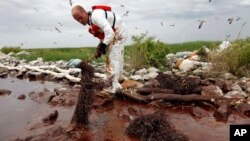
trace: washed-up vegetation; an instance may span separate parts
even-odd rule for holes
[[[220,42],[218,41],[194,41],[190,42],[178,43],[172,44],[168,44],[168,47],[171,52],[174,53],[182,51],[191,51],[198,50],[202,48],[204,46],[210,49],[213,48],[214,48],[220,44]]]
[[[134,36],[132,37],[133,43],[131,46],[127,48],[126,59],[128,63],[129,65],[130,63],[130,68],[135,69],[152,66],[159,68],[162,68],[160,67],[165,66],[166,61],[165,60],[165,56],[170,52],[169,49],[166,44],[158,40],[159,41],[155,41],[153,37],[148,37],[144,34],[143,34],[139,36]]]
[[[231,43],[231,46],[221,52],[214,52],[210,54],[209,61],[210,61],[214,64],[213,67],[215,71],[218,71],[229,72],[235,75],[240,76],[250,76],[250,38],[245,39],[237,40]]]
[[[17,53],[23,50],[19,47],[18,46],[14,47],[16,46],[5,46],[1,48],[1,52],[2,52],[6,54],[11,53],[9,52]]]

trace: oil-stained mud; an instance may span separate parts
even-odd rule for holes
[[[83,69],[82,74],[81,88],[69,87],[59,84],[35,81],[29,82],[26,80],[20,80],[13,78],[6,78],[0,79],[0,87],[11,91],[11,95],[0,96],[0,113],[1,117],[0,124],[0,137],[2,141],[13,139],[13,140],[22,141],[26,140],[31,141],[58,140],[63,141],[67,140],[70,141],[80,140],[95,141],[118,141],[123,140],[127,141],[152,140],[184,140],[197,141],[201,140],[206,141],[222,141],[229,140],[229,128],[230,124],[243,124],[250,123],[249,112],[249,104],[240,105],[236,107],[229,114],[226,106],[217,107],[211,106],[207,103],[201,106],[200,103],[171,103],[159,100],[162,105],[156,106],[152,103],[149,104],[137,102],[119,96],[112,99],[98,97],[95,93],[105,87],[103,83],[94,78],[93,68],[83,63],[81,67]],[[198,79],[194,79],[174,78],[168,81],[169,77],[164,75],[156,79],[160,82],[156,87],[168,89],[173,87],[176,92],[188,91],[184,94],[195,93],[189,88],[193,88],[200,83]],[[28,95],[30,91],[38,92],[43,90],[45,87],[51,91],[56,88],[61,90],[53,92],[57,93],[49,103],[39,103],[32,100]],[[74,94],[76,99],[79,91],[78,106],[74,109],[75,102],[69,105],[61,104],[57,104],[51,107],[51,102],[57,102],[56,99],[60,99],[62,95],[68,95],[63,97],[63,103],[71,96],[67,93],[70,92]],[[68,131],[68,126],[73,120],[78,125],[86,123],[88,128],[79,128],[74,131]],[[214,114],[228,119],[222,122],[215,119]],[[17,97],[22,94],[26,95],[26,99],[18,101]],[[42,124],[33,124],[33,121],[42,121]],[[45,126],[42,125],[48,122],[52,121],[52,123]],[[48,114],[55,110],[59,111],[54,114]],[[171,85],[172,81],[175,81],[176,87]],[[136,136],[140,135],[140,137],[128,136],[138,133]],[[64,94],[61,88],[68,89]],[[50,115],[43,121],[45,115]],[[160,109],[163,113],[157,113]]]

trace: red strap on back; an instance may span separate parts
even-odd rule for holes
[[[94,5],[96,6],[92,6],[92,10],[99,9],[106,10],[107,11],[111,11],[111,7],[103,5]]]

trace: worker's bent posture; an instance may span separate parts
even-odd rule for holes
[[[120,16],[111,11],[111,7],[101,5],[93,6],[91,12],[86,12],[84,8],[79,5],[77,5],[72,8],[72,15],[76,21],[77,20],[80,23],[84,25],[89,25],[89,32],[95,36],[96,37],[100,39],[100,42],[96,49],[95,55],[94,56],[95,58],[99,58],[102,54],[106,54],[106,51],[108,51],[108,62],[106,68],[109,80],[110,79],[112,79],[112,87],[107,90],[111,93],[113,93],[117,92],[117,90],[121,88],[121,86],[118,81],[119,79],[123,79],[123,74],[124,52],[124,45],[127,38],[127,30],[125,25],[122,21]]]

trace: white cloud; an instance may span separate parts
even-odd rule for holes
[[[243,0],[240,4],[247,6],[250,6],[250,0]]]

